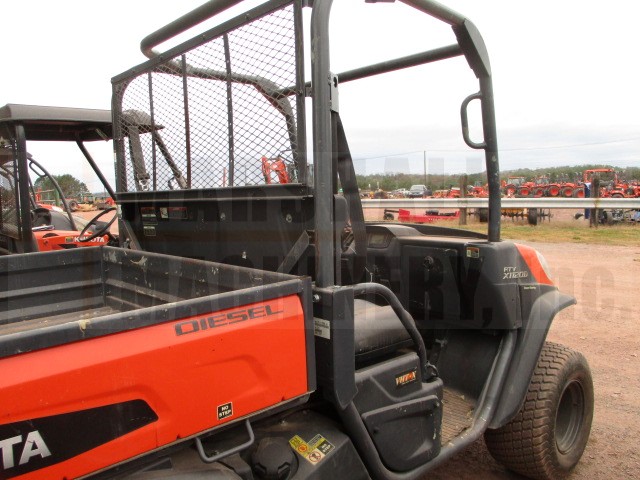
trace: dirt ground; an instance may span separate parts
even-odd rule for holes
[[[563,311],[555,318],[548,340],[560,343],[582,352],[590,363],[595,387],[595,413],[590,440],[581,461],[569,479],[607,480],[612,479],[640,479],[640,314],[638,288],[635,282],[640,278],[640,247],[628,247],[596,245],[521,242],[532,246],[542,253],[552,268],[554,280],[562,292],[576,296],[578,304]],[[424,478],[431,480],[467,480],[476,479],[499,480],[524,478],[506,470],[494,461],[481,440]],[[83,212],[82,216],[90,218],[98,212]]]
[[[640,247],[624,247],[597,245],[533,243],[524,241],[542,253],[552,268],[556,283],[562,291],[575,296],[579,304],[563,311],[556,317],[548,339],[581,351],[590,363],[595,386],[595,413],[590,439],[582,459],[569,479],[640,479],[640,314],[637,281],[640,277]],[[506,470],[493,460],[482,441],[478,442],[427,476],[431,480],[474,479],[500,480],[524,478]]]

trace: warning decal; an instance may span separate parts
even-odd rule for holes
[[[300,455],[312,464],[317,464],[336,447],[321,435],[314,436],[309,442],[305,442],[300,436],[297,435],[289,440],[290,446]]]
[[[320,337],[331,340],[330,331],[330,323],[329,321],[317,318],[314,318],[314,335]]]
[[[220,420],[233,416],[233,408],[232,401],[228,403],[224,404],[217,407],[218,420]]]
[[[477,247],[467,247],[466,252],[466,256],[469,258],[480,258],[480,249]]]

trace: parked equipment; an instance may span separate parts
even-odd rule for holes
[[[492,454],[508,468],[533,478],[561,479],[577,464],[588,440],[593,410],[593,387],[587,362],[578,352],[544,341],[555,314],[576,300],[559,292],[543,257],[530,247],[500,240],[501,206],[497,141],[490,63],[481,35],[467,18],[431,0],[407,0],[384,8],[410,8],[453,26],[452,45],[338,74],[330,72],[329,23],[332,0],[269,1],[160,54],[152,48],[236,3],[213,0],[142,40],[142,48],[150,60],[112,79],[117,202],[120,216],[120,246],[0,258],[0,278],[10,293],[2,298],[0,334],[3,476],[16,478],[241,479],[418,479],[484,435]],[[485,152],[489,194],[488,235],[430,225],[365,222],[347,137],[338,105],[340,84],[463,55],[479,82],[479,90],[462,101],[462,136],[469,147]],[[297,175],[291,183],[268,183],[254,153],[291,150]],[[482,108],[482,140],[470,139],[467,106],[476,99]],[[307,155],[313,155],[313,181],[306,173]],[[397,85],[379,93],[396,95]],[[38,267],[61,274],[43,276]],[[303,56],[308,38],[312,54]]]
[[[88,222],[72,214],[77,209],[78,199],[66,199],[57,182],[41,164],[27,152],[27,141],[48,141],[75,142],[110,194],[115,195],[84,145],[88,141],[107,140],[112,136],[111,114],[106,110],[100,110],[9,104],[0,109],[0,254],[35,252],[118,244],[117,237],[109,232],[109,228],[115,220],[115,215],[108,222],[100,221],[105,214],[114,210],[112,206],[96,215]],[[55,189],[52,193],[63,205],[63,209],[57,208],[43,199],[43,192],[34,190],[32,178],[48,178]]]
[[[415,223],[419,224],[426,223],[432,223],[439,220],[454,220],[460,218],[460,210],[456,210],[455,212],[441,212],[437,210],[426,210],[424,214],[412,214],[410,210],[401,208],[397,210],[391,209],[385,209],[383,216],[384,220],[394,220],[394,214],[398,215],[397,220],[401,222]]]

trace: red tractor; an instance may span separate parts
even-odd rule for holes
[[[528,196],[530,192],[527,185],[526,178],[523,176],[509,176],[506,181],[503,181],[503,193],[507,196],[511,197],[512,196],[519,195]]]
[[[573,190],[568,190],[568,195],[564,184],[556,183],[551,183],[547,176],[538,176],[532,181],[526,181],[526,178],[522,176],[512,176],[505,182],[504,193],[508,196],[528,197],[530,196],[537,197],[550,196],[548,197],[571,196]]]
[[[617,173],[614,169],[608,168],[600,168],[596,169],[588,169],[583,172],[583,183],[591,183],[596,175],[600,178],[600,197],[607,198],[621,198],[633,196],[629,194],[630,185],[620,180]]]
[[[544,176],[539,176],[535,178],[535,179],[531,188],[531,193],[533,197],[541,197],[545,196],[547,187],[549,183],[548,177]]]
[[[485,198],[489,196],[488,189],[488,185],[481,185],[479,181],[473,186],[468,186],[467,191],[467,197]]]
[[[626,192],[627,196],[638,198],[640,197],[640,184],[638,181],[634,181],[628,185]]]
[[[557,185],[559,189],[559,194],[554,196],[558,196],[566,198],[576,197],[579,198],[584,198],[584,189],[579,183],[570,181],[568,177],[565,174],[562,178],[558,179],[558,181],[552,185]]]
[[[536,196],[559,197],[571,197],[573,192],[573,187],[560,182],[551,182],[547,176],[541,176],[536,179],[536,184],[544,188],[544,192],[543,195],[533,195]],[[539,189],[534,193],[539,193]]]

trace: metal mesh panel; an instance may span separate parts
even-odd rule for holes
[[[253,21],[151,67],[144,73],[114,85],[115,97],[121,99],[115,107],[118,132],[118,161],[119,191],[163,190],[182,188],[210,188],[296,181],[294,160],[298,146],[298,127],[296,123],[296,96],[284,96],[283,90],[297,85],[296,40],[293,4]]]
[[[15,169],[16,167],[14,154],[16,150],[11,146],[1,147],[0,156],[0,232],[17,239],[19,234],[18,227],[18,214],[17,191],[15,187]]]

